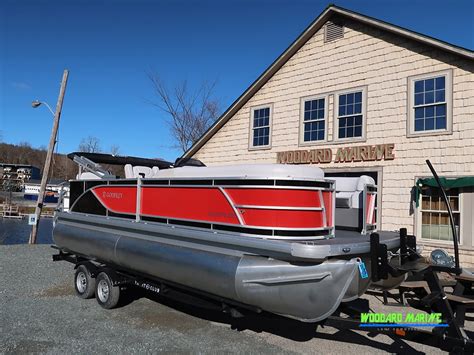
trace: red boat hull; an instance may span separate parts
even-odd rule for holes
[[[241,226],[286,229],[311,229],[330,228],[334,227],[333,212],[334,207],[334,192],[328,189],[271,187],[201,187],[197,186],[189,187],[157,186],[140,186],[138,194],[136,186],[104,185],[91,188],[93,194],[107,210],[113,213],[210,223],[217,223]]]

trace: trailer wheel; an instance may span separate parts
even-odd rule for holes
[[[80,265],[75,272],[74,283],[76,294],[80,297],[84,299],[88,299],[93,297],[95,292],[96,284],[96,280],[92,277],[90,272],[88,268],[84,265]]]
[[[120,286],[114,286],[111,279],[107,273],[102,272],[97,276],[96,283],[96,299],[100,306],[106,309],[111,309],[117,306],[120,296]]]

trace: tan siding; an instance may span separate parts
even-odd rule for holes
[[[405,226],[413,227],[414,219],[409,213],[410,190],[413,185],[415,176],[430,175],[424,160],[429,157],[440,172],[446,176],[474,174],[474,65],[470,61],[378,30],[374,30],[358,23],[347,23],[344,38],[330,43],[323,43],[323,30],[318,31],[202,148],[193,156],[210,165],[255,162],[276,162],[276,152],[299,148],[300,101],[302,97],[322,94],[363,86],[367,86],[367,142],[337,143],[322,145],[316,147],[333,147],[388,143],[395,143],[395,160],[378,162],[376,166],[383,166],[382,227],[389,230]],[[408,77],[448,69],[453,69],[453,134],[407,138],[407,99]],[[248,150],[250,107],[273,103],[272,132],[272,148],[268,150]],[[321,167],[367,167],[375,165],[368,162],[361,163],[327,164]],[[335,98],[330,94],[328,138],[332,139],[333,121],[332,105]]]

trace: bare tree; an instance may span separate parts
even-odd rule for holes
[[[204,81],[197,90],[193,91],[189,89],[186,81],[181,82],[171,90],[166,87],[160,77],[155,73],[149,71],[148,76],[153,86],[157,101],[151,101],[150,103],[167,113],[169,117],[167,121],[170,125],[172,134],[183,152],[187,151],[202,135],[219,116],[220,105],[218,100],[212,98],[216,82],[209,83]]]
[[[83,152],[96,153],[101,152],[100,141],[97,137],[91,136],[86,137],[88,138],[83,138],[80,143],[78,147],[79,151]]]
[[[120,148],[119,146],[115,144],[110,147],[110,154],[111,154],[115,156],[120,154]]]

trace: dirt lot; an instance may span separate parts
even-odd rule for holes
[[[346,331],[328,327],[316,327],[278,317],[259,315],[237,322],[222,313],[196,307],[186,306],[178,302],[141,296],[130,299],[129,304],[114,310],[104,310],[93,300],[83,300],[74,295],[72,283],[73,265],[65,262],[51,262],[53,251],[48,245],[12,245],[0,247],[0,353],[151,353],[162,352],[185,353],[322,353],[326,354],[367,353],[441,353],[440,349],[383,335],[369,335],[361,331]],[[367,296],[374,311],[382,311],[382,302],[377,296]],[[392,302],[383,311],[394,312],[411,310]],[[469,321],[466,328],[474,331],[474,323]]]

